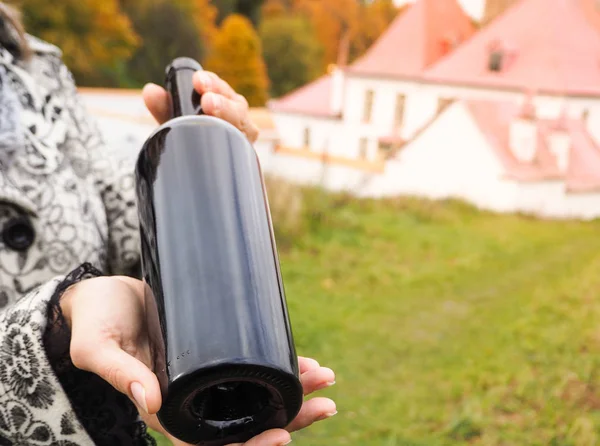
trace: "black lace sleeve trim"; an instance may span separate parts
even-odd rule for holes
[[[49,312],[48,310],[49,319],[54,330],[59,328],[61,332],[68,329],[64,318],[60,304],[60,299],[66,290],[73,285],[83,280],[91,278],[105,276],[102,272],[90,264],[89,263],[85,263],[69,273],[65,278],[57,287],[49,303]]]
[[[85,263],[73,271],[59,284],[49,303],[49,324],[44,336],[44,343],[51,365],[70,401],[79,420],[97,446],[156,446],[156,441],[147,433],[146,426],[140,419],[137,410],[128,397],[117,391],[106,382],[96,375],[76,368],[71,361],[69,353],[70,331],[61,311],[60,300],[65,291],[73,285],[86,279],[105,275],[90,264]]]

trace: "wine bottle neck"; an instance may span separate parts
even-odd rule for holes
[[[167,67],[165,87],[171,99],[171,118],[173,118],[190,115],[197,115],[202,113],[201,106],[201,95],[194,89],[193,82],[193,76],[196,71],[202,70],[202,66],[194,60],[189,58],[177,58]]]

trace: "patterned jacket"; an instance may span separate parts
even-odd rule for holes
[[[90,120],[77,93],[72,76],[61,60],[58,48],[29,36],[34,55],[28,62],[15,60],[9,51],[0,47],[0,344],[0,444],[25,445],[141,445],[153,444],[130,401],[95,376],[75,369],[68,356],[68,332],[62,329],[60,317],[51,310],[56,308],[60,290],[73,281],[94,273],[92,266],[77,268],[86,262],[107,273],[126,274],[138,264],[138,227],[131,165],[111,159],[94,124]]]

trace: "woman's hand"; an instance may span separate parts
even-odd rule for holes
[[[257,140],[259,132],[258,128],[250,120],[248,101],[244,97],[234,91],[230,85],[214,73],[206,71],[199,71],[194,74],[193,80],[196,91],[202,95],[201,104],[204,113],[227,121],[243,132],[252,144]],[[143,90],[143,98],[148,109],[160,125],[169,119],[169,104],[167,90],[155,84],[147,84]]]
[[[304,402],[298,415],[286,429],[275,429],[262,433],[243,444],[239,443],[230,446],[278,446],[288,444],[291,440],[290,433],[303,429],[318,421],[322,421],[335,415],[337,411],[335,403],[327,398],[317,397]],[[299,365],[302,385],[306,396],[316,391],[332,386],[335,382],[334,372],[330,369],[321,367],[317,361],[307,358],[299,357]],[[145,418],[146,423],[153,429],[164,434],[176,446],[191,446],[176,439],[168,434],[162,427],[155,416],[153,417]]]
[[[116,389],[130,397],[149,426],[158,431],[166,434],[155,416],[161,405],[161,394],[158,379],[152,371],[156,348],[146,327],[147,318],[144,297],[144,283],[136,279],[115,276],[89,279],[72,286],[63,296],[61,303],[64,316],[71,330],[70,354],[74,365],[79,368],[99,375]],[[285,430],[279,429],[268,431],[252,439],[243,446],[280,446],[290,441],[290,433],[336,414],[335,402],[326,398],[314,398],[304,403],[299,414]],[[312,359],[298,358],[304,394],[308,395],[333,384],[336,376],[332,370],[322,367]],[[177,446],[184,444],[167,435]]]

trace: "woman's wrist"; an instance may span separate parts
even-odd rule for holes
[[[70,333],[72,325],[73,301],[79,285],[87,280],[105,276],[102,272],[89,263],[84,263],[67,275],[63,281],[57,288],[50,302],[50,314],[54,316],[50,320],[57,319],[53,322],[57,322],[62,326],[66,326]]]
[[[73,295],[77,287],[80,282],[70,285],[64,292],[63,292],[59,302],[60,307],[63,318],[65,323],[70,330],[72,326],[72,307]]]

